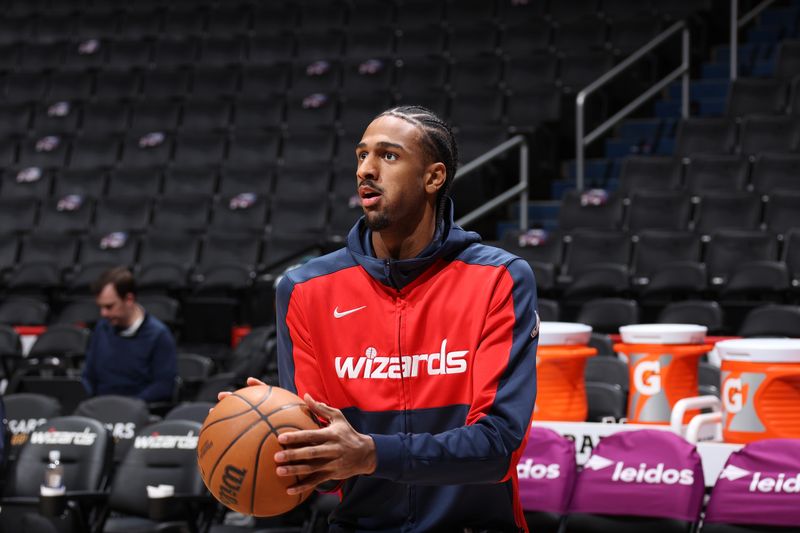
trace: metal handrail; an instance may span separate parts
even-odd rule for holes
[[[526,230],[528,225],[528,146],[527,139],[522,135],[516,135],[471,161],[459,169],[454,178],[454,183],[468,174],[483,166],[492,160],[518,146],[519,146],[519,158],[520,178],[518,183],[514,186],[456,220],[457,225],[463,226],[483,216],[492,210],[519,195],[520,209],[520,230]]]
[[[750,11],[740,18],[738,15],[738,0],[731,0],[730,5],[730,50],[729,77],[731,81],[736,80],[738,76],[738,30],[751,22],[765,9],[775,2],[775,0],[764,0],[757,5]]]
[[[583,191],[585,174],[585,148],[599,137],[648,100],[654,96],[676,79],[682,76],[682,117],[686,119],[689,115],[689,77],[690,57],[689,53],[690,41],[689,29],[685,21],[678,21],[664,31],[620,63],[579,92],[576,97],[576,188]],[[588,134],[584,134],[585,126],[585,103],[588,96],[613,79],[647,54],[679,31],[682,31],[682,61],[680,66],[674,70]]]

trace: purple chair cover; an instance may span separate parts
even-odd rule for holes
[[[526,447],[517,467],[520,496],[524,510],[566,514],[576,475],[575,447],[572,442],[554,431],[543,427],[533,427],[530,431]]]
[[[711,523],[781,526],[796,526],[800,531],[800,439],[768,439],[751,443],[730,456],[712,491],[704,522]]]
[[[602,439],[578,476],[569,512],[576,513],[664,518],[693,522],[699,518],[704,492],[704,481],[701,460],[694,446],[675,434],[660,430],[640,430],[621,432]]]

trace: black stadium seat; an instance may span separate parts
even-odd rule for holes
[[[0,526],[3,531],[26,531],[24,523],[41,522],[35,531],[61,531],[55,526],[67,527],[72,531],[89,531],[88,517],[83,515],[77,503],[86,503],[79,494],[97,494],[104,488],[110,477],[113,443],[110,435],[99,421],[77,416],[55,417],[32,433],[29,441],[23,446],[16,464],[10,473],[2,502],[3,512],[0,516]],[[67,518],[45,518],[38,513],[37,507],[39,499],[40,487],[51,450],[58,450],[64,470],[64,486],[68,488],[67,499],[73,502],[66,507]]]
[[[697,208],[694,224],[694,230],[702,234],[707,234],[720,229],[734,229],[753,230],[758,228],[761,218],[761,199],[752,193],[731,191],[733,192],[708,192],[703,195]]]
[[[685,192],[678,190],[642,190],[633,192],[630,198],[627,216],[627,229],[633,233],[649,229],[655,229],[675,231],[686,230],[690,220],[691,208],[690,198]]]
[[[109,431],[114,440],[114,463],[120,463],[133,444],[135,435],[142,428],[150,423],[150,415],[147,405],[144,401],[134,397],[111,395],[102,395],[85,400],[78,405],[73,414],[79,416],[90,418],[101,422]]]
[[[800,180],[797,175],[796,170],[800,164],[800,155],[787,153],[777,154],[763,153],[756,157],[753,167],[752,188],[759,194],[767,196],[778,189],[800,191]]]
[[[693,118],[682,120],[679,125],[676,138],[675,155],[683,157],[701,153],[710,153],[721,154],[730,153],[734,149],[736,134],[736,125],[732,120],[720,118]]]
[[[710,191],[740,191],[745,189],[748,178],[749,168],[747,160],[743,158],[731,155],[719,155],[700,154],[690,157],[686,170],[686,188],[694,195],[701,195]]]
[[[201,426],[198,422],[183,420],[168,420],[149,425],[138,432],[133,446],[117,469],[110,489],[109,506],[114,515],[108,517],[103,524],[102,531],[109,533],[135,530],[156,531],[164,527],[163,522],[149,519],[146,485],[172,484],[176,496],[195,497],[194,503],[190,500],[186,506],[180,505],[172,506],[163,518],[170,522],[181,521],[186,529],[190,521],[196,523],[191,527],[197,527],[197,523],[209,518],[206,512],[214,509],[209,496],[205,506],[198,507],[206,491],[197,466],[196,440]]]
[[[681,165],[680,160],[670,157],[648,156],[630,156],[625,158],[621,168],[620,180],[618,190],[626,195],[643,190],[674,190],[680,186],[681,176]]]
[[[726,114],[729,116],[738,117],[755,114],[775,114],[783,112],[786,104],[786,86],[782,81],[775,79],[745,79],[741,78],[732,82],[729,89]]]
[[[668,305],[660,312],[656,321],[658,323],[672,323],[695,324],[701,325],[708,328],[708,334],[712,335],[720,333],[724,325],[724,319],[723,310],[717,302],[704,300],[685,300],[687,301],[673,302]]]

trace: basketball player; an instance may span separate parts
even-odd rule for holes
[[[526,529],[517,489],[516,466],[528,433],[536,392],[535,360],[538,332],[534,276],[528,264],[507,252],[480,244],[478,234],[465,231],[453,223],[453,208],[448,193],[457,169],[457,146],[450,128],[428,109],[408,105],[383,112],[367,128],[356,147],[357,187],[364,215],[349,233],[346,247],[286,273],[277,290],[280,385],[302,396],[312,411],[330,423],[324,429],[283,433],[278,440],[288,448],[276,454],[277,475],[301,479],[288,490],[291,494],[340,480],[342,501],[330,517],[330,531],[517,531]]]

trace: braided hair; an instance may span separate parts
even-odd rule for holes
[[[438,192],[436,201],[437,211],[437,218],[443,217],[446,198],[449,194],[456,173],[458,162],[458,149],[455,137],[450,127],[432,111],[422,106],[410,105],[404,105],[387,110],[376,117],[391,116],[396,117],[406,121],[419,128],[422,134],[422,141],[423,147],[428,156],[435,162],[441,162],[445,165],[446,173],[445,183]]]

